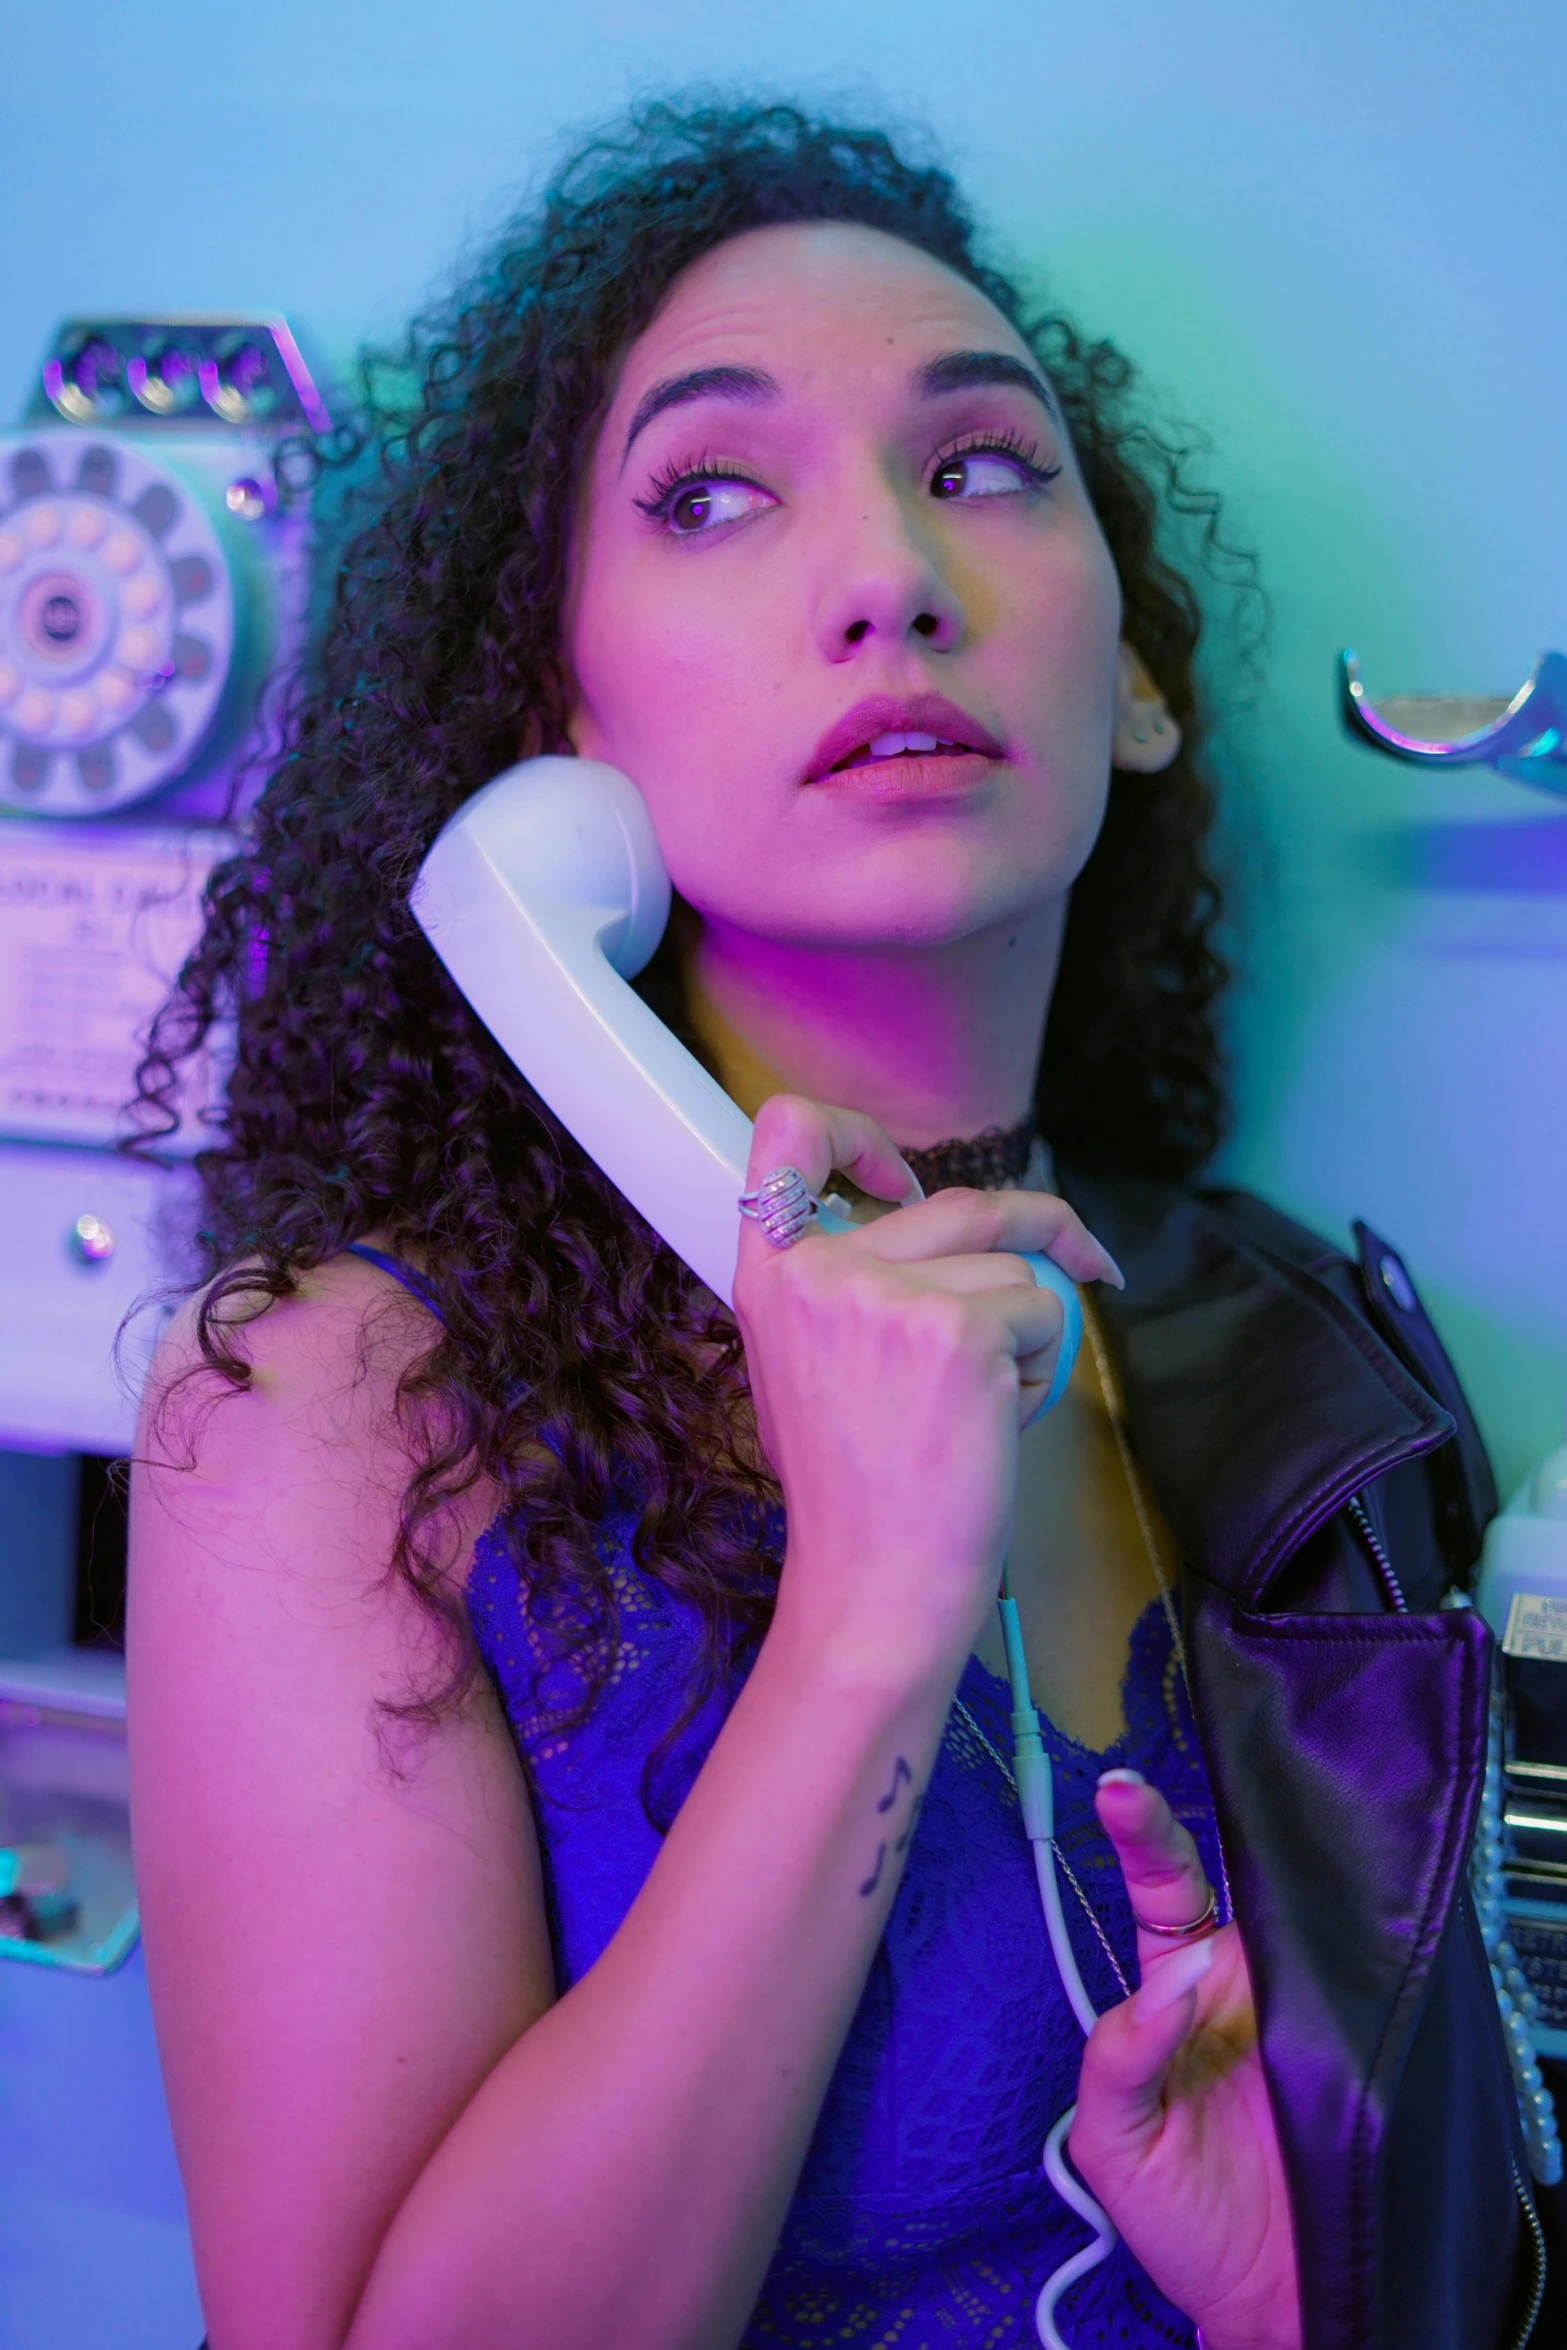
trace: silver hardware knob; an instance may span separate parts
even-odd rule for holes
[[[251,476],[238,476],[228,484],[224,494],[226,509],[239,520],[249,523],[261,521],[275,508],[277,499],[275,486]]]
[[[1413,1288],[1402,1262],[1391,1252],[1387,1252],[1381,1258],[1378,1270],[1384,1287],[1400,1310],[1405,1313],[1414,1312],[1417,1302]]]
[[[106,1262],[113,1255],[116,1245],[113,1231],[103,1220],[91,1213],[84,1213],[75,1220],[68,1236],[68,1245],[79,1262],[91,1266]]]

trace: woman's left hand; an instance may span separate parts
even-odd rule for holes
[[[1100,2017],[1085,2050],[1070,2149],[1074,2164],[1144,2268],[1173,2303],[1201,2325],[1205,2350],[1299,2350],[1301,2331],[1294,2237],[1282,2162],[1262,2068],[1249,1972],[1236,1927],[1230,1925],[1187,1943],[1139,1930],[1140,1990]],[[1095,1807],[1116,1849],[1135,1914],[1156,1924],[1179,1924],[1202,1913],[1209,1891],[1195,1846],[1157,1791],[1129,1772],[1102,1781]]]

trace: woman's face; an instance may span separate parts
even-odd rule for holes
[[[571,735],[579,752],[622,767],[644,791],[676,888],[708,924],[811,947],[948,944],[1060,900],[1085,862],[1104,814],[1116,704],[1120,597],[1114,568],[1051,395],[1028,348],[982,295],[936,261],[888,236],[853,225],[766,228],[732,240],[689,268],[627,355],[592,455],[574,553],[566,637],[578,695]]]

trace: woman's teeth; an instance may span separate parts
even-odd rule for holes
[[[883,733],[839,765],[843,768],[904,755],[917,755],[935,753],[964,754],[970,746],[952,741],[944,740],[924,731],[899,730]]]
[[[938,737],[921,732],[904,731],[886,733],[874,739],[868,747],[871,759],[891,757],[907,752],[929,753],[939,748]]]

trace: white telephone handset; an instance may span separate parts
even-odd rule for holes
[[[644,799],[626,775],[598,761],[550,755],[522,762],[479,791],[449,821],[429,851],[411,897],[412,910],[459,989],[504,1050],[597,1165],[716,1295],[731,1303],[751,1128],[749,1120],[628,984],[653,955],[667,923],[671,886]],[[1058,1399],[1081,1338],[1081,1308],[1069,1277],[1042,1255],[1028,1255],[1037,1280],[1061,1295],[1067,1318],[1058,1370],[1042,1409]],[[827,1232],[850,1228],[829,1209],[819,1219]]]

